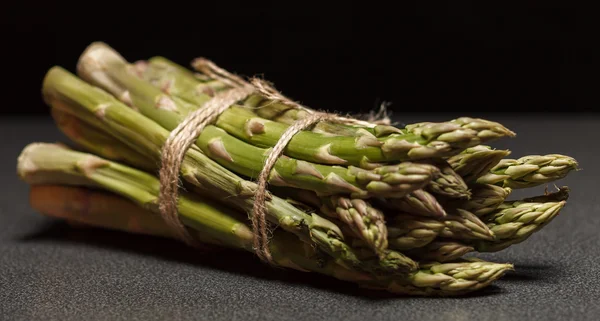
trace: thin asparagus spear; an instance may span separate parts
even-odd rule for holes
[[[442,160],[430,160],[423,163],[429,163],[439,168],[440,170],[438,174],[434,175],[434,179],[427,185],[427,189],[432,193],[448,198],[468,199],[471,197],[471,193],[467,185],[464,181],[461,176],[457,174],[447,162]]]
[[[434,196],[424,190],[417,190],[410,193],[403,198],[395,199],[390,199],[380,200],[383,207],[402,212],[429,217],[433,217],[438,218],[446,216],[446,212],[442,206]]]
[[[314,248],[300,242],[288,233],[276,231],[270,245],[274,260],[278,265],[304,272],[316,272],[342,280],[356,283],[364,287],[382,289],[398,294],[432,296],[447,296],[464,294],[484,288],[499,278],[505,273],[513,269],[512,265],[478,261],[474,260],[447,264],[428,264],[427,267],[403,277],[387,278],[375,278],[367,274],[347,269],[316,253]],[[30,205],[43,214],[68,220],[81,222],[94,226],[119,230],[134,233],[141,233],[159,236],[169,236],[171,232],[165,227],[139,228],[139,223],[147,227],[150,221],[158,223],[155,219],[155,213],[145,210],[137,210],[131,207],[132,203],[117,196],[87,189],[62,186],[49,186],[32,186],[30,192]],[[72,204],[86,204],[73,210]],[[250,239],[239,236],[245,242],[250,243]]]
[[[359,166],[363,168],[372,168],[378,166],[380,162],[421,159],[436,156],[451,156],[469,147],[491,140],[503,137],[513,137],[514,133],[497,123],[479,119],[460,118],[450,122],[442,123],[420,123],[407,126],[402,135],[394,134],[388,136],[380,141],[375,136],[347,137],[328,137],[320,134],[304,131],[295,135],[286,148],[285,154],[290,157],[315,163]],[[177,126],[189,111],[198,107],[175,97],[169,97],[151,84],[139,78],[126,60],[110,47],[102,43],[94,43],[85,50],[78,62],[78,74],[87,81],[108,91],[123,101],[138,109],[145,115],[170,131]],[[216,125],[239,139],[260,147],[271,147],[275,145],[288,126],[258,117],[251,111],[239,106],[232,106],[217,118]]]
[[[475,258],[468,258],[459,262],[447,263],[438,263],[424,264],[420,271],[412,274],[409,283],[403,280],[397,281],[393,281],[384,287],[380,285],[376,284],[367,287],[375,289],[385,289],[391,292],[406,294],[427,296],[432,295],[440,295],[444,296],[462,294],[486,287],[494,280],[500,277],[509,271],[513,270],[513,265],[509,264],[502,264],[486,262]]]
[[[389,247],[401,251],[422,247],[433,241],[439,234],[444,229],[445,225],[443,221],[403,214],[399,214],[392,217],[388,220],[388,239]]]
[[[447,262],[454,261],[461,258],[464,255],[475,250],[473,247],[456,241],[434,241],[423,247],[415,249],[408,252],[408,255],[417,259],[426,261]]]
[[[520,243],[524,241],[551,221],[559,214],[561,209],[566,205],[566,201],[559,201],[540,203],[526,202],[520,201],[506,202],[499,207],[496,211],[484,219],[489,227],[494,233],[497,239],[490,241],[475,241],[472,243],[476,250],[480,252],[494,252],[502,250],[514,244]]]
[[[388,242],[390,248],[398,250],[407,250],[422,247],[430,243],[438,236],[458,240],[494,240],[495,236],[488,226],[470,212],[460,209],[456,209],[451,214],[439,219],[430,218],[405,214],[399,214],[391,216],[387,221],[388,229]]]
[[[384,217],[382,213],[363,200],[357,199],[351,199],[339,196],[333,196],[321,199],[323,204],[320,208],[321,212],[331,217],[334,217],[339,219],[352,229],[354,233],[368,244],[377,253],[381,253],[388,248],[387,235],[387,229]]]
[[[522,157],[518,159],[503,159],[486,174],[477,179],[477,182],[483,184],[492,184],[504,187],[509,187],[515,189],[529,188],[561,179],[567,176],[570,171],[578,170],[578,162],[573,158],[568,156],[557,154],[549,154],[547,155],[531,155]]]
[[[441,231],[439,235],[447,238],[464,240],[469,239],[490,240],[495,240],[495,235],[493,231],[476,216],[468,211],[461,209],[456,209],[452,214],[445,217],[444,220],[445,228]]]
[[[462,176],[463,180],[467,183],[473,183],[480,177],[486,174],[504,158],[511,154],[509,150],[497,150],[485,145],[479,145],[467,149],[456,155],[451,157],[447,160],[450,165],[458,175]]]
[[[472,195],[469,200],[453,200],[443,205],[449,208],[460,208],[469,211],[478,217],[482,217],[492,212],[497,208],[505,201],[512,191],[512,189],[508,187],[503,187],[487,184],[473,184],[471,189]]]
[[[323,213],[331,217],[338,218],[352,229],[356,236],[361,238],[377,253],[382,253],[387,247],[387,231],[382,213],[372,207],[365,200],[351,199],[339,196],[319,197],[313,194],[317,201],[322,202],[318,207]],[[118,159],[130,159],[145,161],[144,168],[152,172],[156,172],[158,164],[154,165],[146,158],[111,136],[97,130],[92,126],[63,111],[53,108],[53,114],[60,129],[76,142],[84,141],[86,146],[90,146],[100,156],[113,160],[115,155],[110,151],[112,147],[119,147]],[[69,130],[77,127],[77,131]]]

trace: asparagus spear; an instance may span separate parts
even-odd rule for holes
[[[502,264],[486,262],[475,258],[468,258],[459,262],[445,263],[438,263],[424,264],[421,270],[411,275],[409,282],[403,280],[397,281],[393,281],[384,287],[376,284],[369,287],[376,289],[385,289],[391,292],[415,295],[452,295],[463,294],[483,288],[487,286],[494,280],[502,276],[508,271],[513,270],[512,264]]]
[[[359,236],[363,240],[367,242],[368,246],[374,249],[376,253],[380,253],[387,249],[388,244],[387,239],[387,229],[383,214],[379,211],[363,200],[357,199],[351,199],[339,196],[334,196],[326,198],[322,198],[323,204],[320,208],[322,213],[332,217],[338,218],[351,228],[355,235]]]
[[[401,134],[393,134],[379,140],[374,136],[363,135],[359,137],[330,137],[306,131],[296,134],[287,147],[285,154],[290,157],[315,163],[359,166],[365,168],[372,168],[378,166],[380,162],[421,159],[437,156],[450,156],[476,144],[503,137],[513,137],[514,133],[497,123],[479,119],[461,118],[445,123],[420,123],[408,126]],[[78,74],[86,80],[110,92],[135,108],[167,129],[171,130],[179,124],[188,112],[197,107],[175,97],[169,97],[147,82],[139,78],[126,60],[110,47],[102,43],[94,43],[85,50],[78,63]],[[288,126],[257,117],[254,113],[240,106],[233,106],[220,115],[215,125],[240,139],[260,147],[271,147],[275,145]]]
[[[387,221],[388,229],[388,242],[390,247],[399,250],[406,250],[424,246],[432,241],[438,236],[452,239],[463,240],[495,240],[494,233],[481,220],[471,213],[462,209],[456,209],[445,217],[436,219],[402,213],[391,216]]]
[[[564,178],[571,170],[578,170],[578,162],[573,158],[568,156],[557,154],[550,154],[546,155],[531,155],[522,157],[518,159],[503,159],[486,174],[477,179],[477,182],[483,184],[492,184],[504,187],[509,187],[515,189],[519,189],[532,187]]]
[[[447,238],[464,240],[467,239],[494,240],[495,236],[494,232],[483,223],[479,218],[468,211],[461,209],[456,209],[452,214],[445,217],[444,222],[445,226],[442,230],[439,235]]]
[[[387,278],[375,278],[367,274],[347,269],[315,253],[314,248],[298,241],[287,233],[276,231],[270,245],[274,260],[279,265],[300,271],[321,273],[342,280],[356,283],[364,287],[382,289],[399,294],[422,295],[440,295],[444,296],[465,294],[483,288],[498,279],[505,273],[513,269],[512,265],[478,261],[474,260],[447,264],[428,264],[427,267],[403,277]],[[106,194],[99,191],[63,186],[31,186],[30,199],[31,206],[46,215],[84,223],[95,226],[135,233],[141,233],[168,237],[171,231],[165,227],[161,228],[155,214],[147,210],[132,208],[132,203],[112,194]],[[250,244],[250,240],[240,235],[241,241]],[[74,210],[73,204],[82,204]],[[149,228],[150,221],[157,224]]]
[[[156,163],[160,160],[161,147],[168,137],[168,131],[135,111],[125,106],[108,94],[79,80],[63,69],[55,66],[46,76],[43,87],[45,100],[55,108],[60,108],[67,112],[74,113],[87,122],[96,124],[110,134],[133,149],[152,157]],[[347,265],[365,269],[377,269],[390,267],[395,264],[388,262],[370,262],[358,261],[351,248],[343,242],[342,233],[336,225],[314,213],[309,215],[297,209],[292,205],[277,197],[270,197],[265,204],[269,221],[282,227],[307,242],[313,242],[320,246],[325,252],[337,257],[342,256]],[[181,168],[182,177],[185,181],[213,198],[227,203],[249,213],[253,207],[252,195],[256,189],[256,184],[244,180],[220,166],[192,146],[186,153]],[[415,262],[407,261],[407,265],[413,266]],[[404,268],[397,266],[400,271]],[[71,109],[74,105],[77,109]]]
[[[475,250],[474,248],[468,245],[454,241],[434,241],[421,248],[419,248],[409,251],[408,254],[412,257],[418,258],[420,260],[442,262],[454,261],[461,258],[464,255]]]
[[[539,230],[557,216],[562,208],[567,204],[565,200],[539,203],[519,201],[506,202],[499,207],[495,212],[490,214],[485,220],[488,226],[494,233],[497,239],[490,241],[476,241],[472,244],[478,252],[494,252],[502,250],[514,244],[520,243],[526,240],[534,233]]]
[[[428,218],[418,217],[406,214],[399,214],[392,217],[388,220],[388,239],[389,247],[395,249],[403,251],[425,246],[434,240],[439,234],[444,229],[445,225],[443,221]]]
[[[454,156],[450,157],[447,161],[457,174],[461,176],[466,183],[471,183],[476,181],[480,177],[486,174],[504,158],[510,154],[510,150],[497,150],[485,145],[478,145],[464,150],[464,151]]]
[[[387,199],[383,200],[379,199],[383,207],[407,213],[429,217],[435,217],[437,218],[446,216],[446,212],[442,206],[434,196],[424,190],[417,190],[410,193],[403,198],[395,199]]]
[[[512,191],[512,189],[508,187],[503,187],[487,184],[472,184],[472,197],[468,200],[453,200],[444,205],[450,208],[460,208],[468,211],[479,217],[482,217],[492,212],[505,201]]]
[[[468,199],[472,196],[467,185],[459,174],[458,175],[446,161],[438,160],[428,161],[424,161],[424,163],[429,163],[438,167],[441,170],[435,175],[433,180],[427,185],[427,189],[431,192],[442,196],[442,197],[463,199]]]

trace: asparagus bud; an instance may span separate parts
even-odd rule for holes
[[[455,172],[463,178],[466,183],[471,183],[476,181],[480,177],[486,174],[501,161],[501,159],[510,155],[510,150],[496,150],[484,145],[479,145],[467,149],[456,155],[449,158],[448,162]]]
[[[489,173],[480,177],[477,182],[483,184],[492,184],[504,187],[509,187],[515,189],[529,188],[561,179],[567,176],[567,174],[573,170],[578,170],[578,163],[574,158],[558,154],[550,154],[548,155],[531,155],[522,157],[518,159],[504,159],[491,169]]]

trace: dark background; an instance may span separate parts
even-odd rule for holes
[[[366,112],[387,100],[395,113],[411,111],[430,112],[512,111],[531,112],[555,110],[571,112],[596,111],[598,51],[597,34],[593,33],[594,11],[572,2],[546,1],[522,1],[510,6],[506,1],[496,6],[453,1],[441,2],[396,3],[396,7],[368,1],[335,3],[323,1],[314,5],[304,1],[294,5],[280,1],[217,2],[195,1],[187,4],[171,2],[128,4],[124,2],[82,2],[72,3],[16,1],[5,4],[0,17],[3,49],[0,54],[3,62],[5,89],[3,113],[46,114],[47,110],[40,98],[41,81],[46,71],[53,65],[60,65],[73,71],[79,55],[93,41],[105,41],[131,61],[162,55],[185,66],[197,56],[205,56],[227,69],[248,76],[261,74],[285,94],[313,108],[351,112]]]

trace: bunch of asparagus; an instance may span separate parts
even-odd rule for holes
[[[497,122],[464,117],[444,122],[421,122],[400,128],[366,121],[350,125],[323,122],[294,135],[269,175],[266,217],[271,224],[269,247],[275,264],[300,271],[321,273],[365,287],[412,295],[460,295],[484,288],[514,268],[512,264],[486,262],[464,254],[497,251],[524,241],[556,217],[567,201],[569,188],[523,200],[508,201],[511,190],[533,187],[559,180],[579,167],[575,159],[559,154],[526,156],[516,159],[507,159],[511,151],[495,149],[487,145],[497,139],[515,137],[515,133]],[[105,43],[92,43],[78,60],[77,76],[58,66],[49,69],[43,81],[42,94],[59,129],[73,142],[73,146],[53,143],[33,143],[25,147],[18,159],[18,176],[30,185],[30,203],[39,212],[74,223],[172,238],[177,237],[160,216],[159,205],[161,148],[174,128],[218,93],[232,89],[226,82],[184,67],[160,56],[131,63]],[[255,251],[248,215],[252,210],[257,177],[270,150],[290,125],[308,116],[313,110],[297,108],[255,93],[225,110],[214,123],[206,127],[184,156],[180,172],[182,190],[178,200],[178,213],[181,221],[197,241],[210,247]]]

